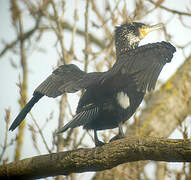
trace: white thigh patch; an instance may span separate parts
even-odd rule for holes
[[[128,95],[127,94],[123,92],[119,92],[118,94],[117,92],[117,100],[120,106],[125,109],[128,108],[129,104],[130,106],[130,101]]]

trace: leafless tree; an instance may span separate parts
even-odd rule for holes
[[[163,22],[165,27],[162,32],[158,32],[159,37],[157,41],[164,39],[174,44],[184,60],[182,64],[172,76],[165,83],[159,82],[155,91],[145,97],[144,103],[137,111],[131,121],[127,121],[125,129],[127,138],[112,142],[102,147],[88,149],[92,144],[88,142],[92,139],[91,132],[79,132],[78,128],[71,130],[56,137],[54,132],[61,127],[74,116],[74,109],[69,97],[66,93],[59,99],[54,100],[59,106],[57,115],[53,108],[44,119],[41,126],[37,115],[31,112],[29,116],[33,121],[26,121],[19,126],[18,132],[16,137],[12,139],[8,138],[10,135],[8,128],[13,119],[11,117],[11,104],[9,109],[5,109],[6,114],[4,120],[0,123],[5,124],[4,142],[1,142],[1,147],[0,158],[1,162],[0,171],[0,177],[9,178],[19,177],[20,178],[35,178],[53,176],[58,180],[65,179],[79,179],[85,177],[75,173],[94,171],[98,171],[88,179],[101,179],[105,180],[110,179],[151,179],[145,167],[152,162],[154,171],[153,178],[157,180],[166,179],[173,177],[178,180],[181,179],[191,179],[191,156],[190,127],[185,122],[191,112],[191,36],[187,37],[187,41],[183,44],[178,41],[174,36],[185,36],[181,34],[176,35],[168,26],[175,27],[175,22],[179,24],[178,28],[191,32],[191,10],[191,4],[188,3],[184,11],[172,8],[167,1],[163,0],[154,1],[150,0],[142,0],[126,1],[128,0],[100,1],[89,0],[83,1],[75,0],[71,1],[61,0],[9,0],[12,25],[15,32],[15,38],[10,42],[2,41],[4,46],[0,51],[0,55],[1,61],[5,61],[5,55],[13,55],[18,57],[10,61],[14,69],[23,69],[17,85],[19,88],[19,104],[21,109],[26,104],[28,97],[30,69],[31,60],[30,55],[42,53],[43,59],[39,59],[43,64],[47,56],[46,54],[50,49],[41,46],[41,43],[46,41],[51,35],[52,41],[52,47],[58,55],[52,61],[57,62],[55,68],[61,64],[75,63],[84,69],[84,71],[103,71],[111,68],[116,58],[113,36],[115,26],[128,21],[137,21],[144,22],[148,24],[153,23]],[[30,133],[32,145],[36,151],[37,156],[20,161],[22,152],[24,138],[26,133]],[[52,142],[48,141],[45,133],[52,121],[57,122],[51,137]],[[116,133],[114,129],[99,133],[106,142]],[[182,134],[182,140],[166,140],[176,129]],[[171,169],[167,162],[180,162],[180,169]],[[12,155],[6,153],[10,148],[14,149],[14,157],[15,161],[11,163],[12,159]],[[46,151],[42,152],[40,146],[38,139],[41,139]],[[72,95],[79,99],[80,93]],[[41,155],[41,153],[49,153],[46,155]],[[33,73],[37,73],[34,68]],[[179,60],[174,58],[174,61]]]

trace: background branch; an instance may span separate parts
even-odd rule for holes
[[[157,3],[161,1],[160,0],[156,3],[152,0],[148,0],[149,2],[153,4],[157,7],[160,7],[162,9],[172,13],[175,14],[186,16],[191,16],[191,13],[183,12],[177,10],[171,9],[167,7],[160,5],[163,3]],[[163,2],[162,0],[161,2]]]

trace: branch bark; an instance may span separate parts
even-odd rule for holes
[[[191,162],[191,141],[189,140],[168,139],[149,137],[133,137],[131,138],[126,138],[114,141],[101,147],[91,148],[83,148],[71,151],[62,152],[58,153],[54,153],[38,156],[33,157],[3,165],[0,166],[0,179],[10,179],[17,178],[22,179],[39,178],[51,176],[62,175],[68,175],[72,173],[79,173],[91,171],[100,171],[113,168],[118,165],[123,163],[144,160],[150,160],[172,162]]]

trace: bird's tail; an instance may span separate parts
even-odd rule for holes
[[[84,111],[82,111],[79,113],[69,122],[62,128],[57,131],[57,134],[65,132],[68,128],[72,128],[71,129],[76,127],[81,126],[83,125],[84,127],[90,122],[94,120],[98,115],[99,114],[98,107],[95,107]]]
[[[22,110],[18,115],[10,127],[9,130],[13,131],[16,127],[20,125],[20,124],[24,119],[29,111],[31,110],[35,103],[37,103],[39,100],[43,95],[44,94],[36,93],[35,93],[31,99],[25,106]]]
[[[56,132],[58,134],[65,132],[67,129],[71,128],[72,129],[79,126],[83,125],[82,121],[83,121],[82,117],[82,113],[77,114],[70,122],[69,122],[63,127]]]

